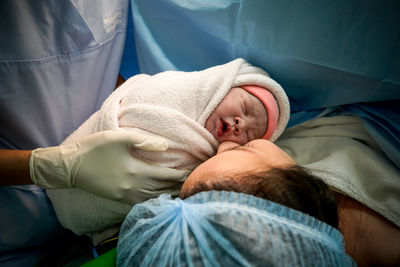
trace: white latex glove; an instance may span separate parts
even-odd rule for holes
[[[186,179],[189,171],[178,170],[154,165],[135,158],[131,153],[131,149],[140,149],[156,151],[165,151],[168,147],[168,142],[162,138],[122,131],[114,131],[110,130],[96,133],[81,139],[73,145],[63,145],[33,150],[30,159],[30,175],[32,180],[36,185],[47,188],[60,188],[77,187],[103,197],[132,204],[136,203],[165,192],[169,192]]]

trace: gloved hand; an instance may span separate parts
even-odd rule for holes
[[[135,133],[108,130],[90,135],[81,139],[73,145],[63,145],[33,150],[30,159],[29,167],[31,179],[36,185],[47,188],[60,188],[77,187],[103,197],[132,204],[137,203],[149,198],[171,190],[185,180],[189,171],[178,170],[157,166],[135,158],[131,153],[131,149],[141,149],[155,151],[165,151],[168,147],[168,142],[161,138]]]

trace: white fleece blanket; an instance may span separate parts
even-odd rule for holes
[[[338,191],[355,199],[379,213],[400,227],[400,172],[390,160],[385,156],[376,143],[363,128],[361,118],[350,116],[321,117],[291,128],[287,129],[276,143],[284,150],[300,165],[319,170],[317,174],[321,175],[325,182]]]
[[[277,128],[271,139],[273,141],[281,134],[287,124],[290,112],[288,99],[280,85],[270,78],[268,74],[259,68],[253,66],[242,59],[237,59],[226,64],[195,72],[168,71],[151,76],[142,74],[129,79],[107,98],[99,111],[94,114],[62,143],[69,144],[83,137],[98,131],[114,129],[121,129],[161,136],[168,140],[169,148],[166,152],[136,151],[136,156],[151,162],[168,167],[191,170],[216,153],[218,142],[204,127],[206,120],[232,87],[237,87],[243,85],[258,85],[271,91],[277,100],[280,112]],[[76,188],[72,189],[49,189],[47,193],[52,203],[60,223],[77,234],[92,234],[106,229],[121,223],[131,207],[127,205],[99,197]],[[171,194],[176,193],[171,187]],[[149,194],[149,198],[157,196]]]

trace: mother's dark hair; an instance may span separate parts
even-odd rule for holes
[[[220,191],[231,191],[249,194],[275,202],[300,211],[315,217],[320,220],[336,228],[338,227],[337,203],[334,192],[317,176],[312,174],[310,170],[298,165],[289,165],[289,166],[269,168],[260,172],[228,175],[206,182],[199,181],[193,186],[189,192],[181,192],[180,198],[183,199],[200,192],[213,190]]]

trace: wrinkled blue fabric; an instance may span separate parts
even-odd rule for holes
[[[105,99],[114,89],[120,65],[124,43],[129,1],[112,1],[104,0],[94,3],[81,0],[46,1],[6,0],[0,3],[0,149],[29,149],[57,145],[99,108]],[[56,219],[53,209],[43,189],[35,186],[18,186],[14,187],[0,188],[0,266],[31,266],[47,251],[56,247],[59,242],[43,247],[43,243],[53,240],[63,240],[61,236],[66,234]]]
[[[400,147],[398,132],[400,128],[398,119],[390,116],[389,120],[396,120],[396,124],[390,129],[381,126],[388,123],[388,114],[400,114],[400,105],[393,105],[385,110],[364,103],[391,101],[400,102],[400,30],[399,1],[391,0],[382,2],[370,0],[340,0],[327,3],[316,0],[297,1],[247,0],[225,0],[205,1],[175,0],[132,0],[135,41],[136,46],[125,49],[137,49],[140,72],[152,74],[167,70],[178,70],[191,71],[225,63],[239,57],[265,69],[283,86],[290,99],[292,114],[289,127],[313,118],[324,112],[325,108],[348,105],[344,110],[365,117],[367,108],[369,118],[364,120],[366,128],[381,146],[390,159],[400,158],[392,152]],[[398,160],[393,162],[400,168]]]
[[[348,105],[341,107],[345,112],[357,115],[361,117],[365,128],[371,136],[371,137],[375,139],[380,147],[392,162],[400,169],[400,100],[391,100],[389,101],[385,101],[369,103],[359,103],[351,105]]]
[[[179,199],[172,200],[170,195],[162,195],[158,198],[134,206],[124,221],[120,232],[117,250],[117,266],[355,266],[354,262],[345,252],[343,244],[343,237],[338,230],[308,215],[270,201],[241,193],[221,191],[212,191],[199,193],[183,201]]]
[[[134,37],[134,31],[132,14],[132,10],[130,7],[129,10],[127,26],[125,44],[124,46],[125,48],[123,53],[122,60],[120,68],[120,75],[126,80],[131,77],[139,73],[139,68],[138,63],[137,54]]]

